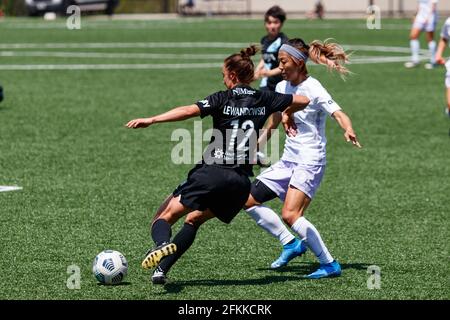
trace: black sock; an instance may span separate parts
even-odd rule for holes
[[[171,226],[167,221],[162,219],[157,219],[153,224],[151,228],[151,234],[152,238],[157,246],[170,242],[171,234]]]
[[[173,240],[172,243],[176,244],[177,248],[176,252],[173,254],[164,258],[159,265],[159,266],[164,273],[167,273],[175,262],[180,258],[193,243],[198,229],[192,225],[185,222],[180,231],[176,235]]]

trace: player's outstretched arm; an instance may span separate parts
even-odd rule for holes
[[[344,136],[347,142],[352,142],[353,145],[359,148],[362,148],[352,127],[352,124],[350,119],[344,112],[339,110],[333,113],[332,116],[338,123],[345,132],[344,131]]]
[[[262,69],[263,71],[265,66],[264,63],[264,61],[265,60],[261,59],[258,65],[255,69],[254,74],[254,79],[253,79],[254,81],[257,80],[262,77],[260,73],[261,73]]]
[[[263,69],[259,72],[259,76],[260,78],[265,77],[272,77],[276,76],[281,75],[281,69],[277,68],[269,70],[266,69]]]
[[[441,64],[445,64],[445,60],[443,57],[444,52],[446,47],[447,47],[448,41],[447,39],[443,38],[441,38],[439,42],[435,57],[436,61],[436,63]]]
[[[175,108],[167,112],[152,117],[146,118],[140,118],[129,121],[125,126],[129,128],[145,128],[153,124],[164,122],[168,122],[181,121],[193,117],[200,115],[200,110],[198,106],[194,104],[195,105],[184,106]]]

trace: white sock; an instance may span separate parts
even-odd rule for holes
[[[435,62],[436,46],[436,42],[434,41],[432,41],[428,43],[428,46],[431,57],[430,58],[430,62],[431,64],[435,64],[436,60]]]
[[[298,233],[302,240],[304,240],[313,253],[316,255],[320,263],[323,264],[331,263],[334,259],[329,252],[316,228],[304,217],[299,217],[296,221],[292,226],[291,229]]]
[[[258,225],[280,241],[283,246],[296,238],[295,237],[284,224],[280,217],[271,209],[265,206],[261,205],[257,205],[245,210],[256,222]]]
[[[417,40],[410,40],[410,44],[412,55],[412,62],[417,63],[419,63],[419,58],[420,44],[419,40],[415,39]]]

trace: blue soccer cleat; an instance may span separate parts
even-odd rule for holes
[[[329,277],[337,277],[341,275],[341,267],[339,263],[335,260],[333,262],[326,264],[321,264],[319,268],[314,272],[306,276],[305,277],[305,278],[312,279],[317,279]]]
[[[289,261],[290,261],[294,258],[302,255],[307,251],[307,247],[304,241],[303,240],[295,239],[294,243],[288,244],[283,246],[283,250],[281,254],[278,259],[274,261],[271,265],[272,270],[273,269],[277,269],[279,268],[287,265]]]

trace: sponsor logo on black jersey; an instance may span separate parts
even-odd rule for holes
[[[256,91],[247,89],[245,88],[236,88],[234,89],[233,90],[233,94],[240,95],[252,95],[256,93]]]

